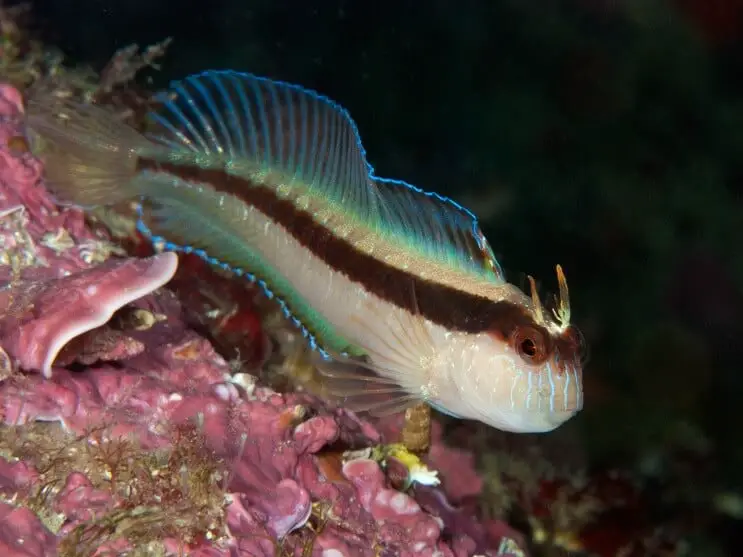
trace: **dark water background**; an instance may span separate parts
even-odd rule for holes
[[[579,436],[594,462],[621,462],[636,468],[651,462],[663,473],[680,453],[692,451],[706,463],[692,476],[708,493],[741,489],[743,460],[743,287],[743,2],[736,0],[544,0],[536,3],[513,0],[375,0],[233,0],[39,0],[33,5],[43,39],[63,49],[70,59],[100,69],[115,50],[135,41],[144,46],[172,35],[174,41],[160,71],[147,73],[155,85],[204,69],[231,68],[296,82],[324,93],[347,107],[357,122],[371,160],[380,175],[398,177],[461,200],[481,216],[488,237],[510,278],[519,284],[527,273],[537,276],[546,288],[555,288],[553,265],[560,262],[568,273],[574,316],[592,348],[586,373],[586,409],[566,427]]]

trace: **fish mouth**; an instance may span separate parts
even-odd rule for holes
[[[514,433],[548,433],[558,428],[578,413],[578,409],[543,413],[539,412],[514,412],[503,415],[495,422],[487,424],[498,429]]]

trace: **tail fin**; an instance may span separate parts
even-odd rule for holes
[[[27,104],[27,125],[37,137],[41,157],[45,165],[48,186],[60,202],[86,207],[106,205],[132,198],[137,195],[135,178],[139,152],[152,145],[146,138],[100,107],[57,97],[47,93],[30,98]]]

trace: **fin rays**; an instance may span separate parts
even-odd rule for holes
[[[127,187],[127,181],[134,177],[138,157],[186,163],[247,177],[263,186],[274,187],[283,198],[293,189],[292,199],[308,194],[342,217],[344,224],[360,225],[379,235],[384,241],[415,252],[434,261],[485,280],[503,283],[503,274],[473,214],[450,199],[400,181],[378,177],[369,163],[356,126],[347,111],[330,99],[296,85],[232,71],[209,71],[184,78],[159,97],[160,107],[150,112],[150,141],[99,107],[52,96],[30,98],[27,114],[30,126],[51,144],[48,175],[63,199],[89,206],[157,192],[135,191]],[[109,197],[93,190],[97,187],[108,191]]]
[[[357,413],[364,413],[377,417],[381,417],[402,411],[420,402],[420,397],[407,391],[395,381],[380,375],[374,366],[362,361],[341,357],[335,357],[329,361],[318,362],[315,364],[326,390],[325,394],[337,403]]]
[[[404,236],[412,247],[427,256],[451,268],[465,269],[487,280],[498,282],[504,282],[504,275],[474,215],[449,199],[432,192],[427,192],[404,182],[396,180],[374,177],[375,185],[383,202],[383,227],[390,235]]]
[[[306,192],[328,203],[336,210],[379,233],[388,241],[403,245],[452,268],[467,272],[489,281],[503,282],[502,272],[472,213],[448,198],[422,190],[402,181],[378,177],[369,163],[356,126],[347,111],[325,96],[292,84],[232,71],[209,71],[191,76],[173,85],[170,92],[161,98],[163,107],[151,115],[156,127],[151,137],[159,143],[199,156],[204,166],[225,169],[229,172],[248,172],[264,184],[298,189],[293,198]]]
[[[173,85],[170,92],[161,96],[162,107],[151,115],[155,128],[150,135],[154,141],[170,146],[179,145],[182,150],[197,152],[205,157],[204,164],[213,167],[247,165],[248,171],[264,176],[271,173],[283,185],[303,188],[315,195],[321,196],[344,207],[361,219],[378,219],[380,203],[376,190],[369,185],[368,167],[354,122],[343,109],[327,98],[293,85],[251,75],[227,71],[211,71],[189,77]]]

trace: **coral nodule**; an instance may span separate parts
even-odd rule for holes
[[[190,328],[179,298],[165,288],[178,268],[177,256],[166,252],[145,258],[127,257],[104,230],[90,227],[80,209],[57,206],[45,189],[42,164],[32,151],[25,133],[22,95],[9,85],[0,85],[0,419],[0,552],[7,556],[94,555],[224,555],[409,556],[524,555],[509,537],[488,536],[489,529],[456,514],[439,486],[425,485],[426,504],[417,501],[425,492],[396,490],[385,463],[372,456],[383,438],[373,425],[307,394],[280,394],[257,384],[253,376],[237,372],[202,335]]]

